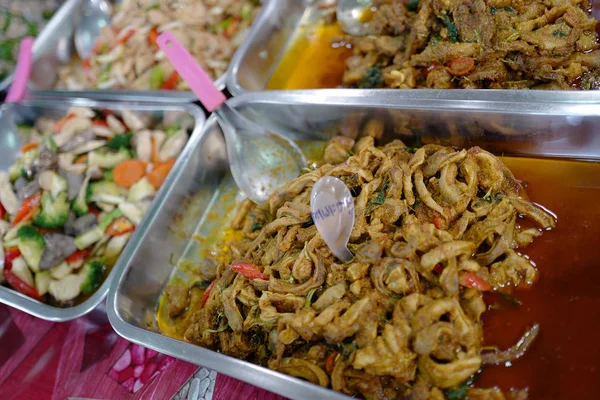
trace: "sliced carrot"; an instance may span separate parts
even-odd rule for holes
[[[53,128],[55,132],[60,132],[67,121],[76,116],[76,114],[72,113],[71,113],[60,119],[55,123]]]
[[[126,43],[136,32],[136,30],[134,29],[129,29],[126,34],[119,38],[113,47],[114,49],[117,45]]]
[[[20,222],[30,220],[33,216],[40,206],[41,198],[41,193],[37,193],[23,201],[12,222],[12,226],[14,226]]]
[[[122,216],[115,219],[108,227],[105,232],[107,234],[113,236],[119,236],[131,232],[135,230],[135,225],[130,222],[126,217]]]
[[[165,162],[157,163],[152,171],[146,175],[147,178],[153,186],[158,190],[168,175],[174,164],[176,160],[172,159]]]
[[[88,154],[84,154],[80,156],[75,160],[76,165],[77,164],[81,164],[87,162],[88,158],[89,158]]]
[[[146,162],[139,160],[128,160],[121,163],[114,168],[113,173],[113,178],[114,182],[121,186],[126,188],[130,188],[133,184],[140,180],[144,176],[146,169]]]
[[[155,165],[159,163],[158,152],[159,154],[158,148],[158,144],[154,137],[151,139],[152,143],[152,149],[151,160],[154,165]]]
[[[21,147],[21,152],[24,153],[25,153],[35,148],[37,148],[38,144],[34,142],[29,142]]]
[[[156,45],[157,43],[156,41],[159,35],[158,29],[154,28],[149,32],[148,37],[148,43],[152,45]]]
[[[175,89],[176,86],[179,79],[179,75],[176,71],[171,74],[163,84],[161,87],[162,90],[171,90]]]

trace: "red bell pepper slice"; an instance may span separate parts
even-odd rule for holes
[[[251,264],[231,264],[231,268],[232,270],[249,279],[256,279],[269,280],[269,276],[268,276],[257,269],[257,267]]]
[[[213,280],[209,286],[208,286],[203,295],[201,303],[201,308],[203,308],[207,301],[210,296],[210,294],[212,291],[215,285],[217,280],[215,278],[214,282]]]
[[[13,227],[20,222],[30,220],[40,206],[41,196],[39,192],[34,195],[28,198],[23,201],[13,220],[12,225]]]
[[[23,281],[18,277],[10,270],[5,270],[4,275],[8,283],[12,288],[21,293],[34,299],[42,302],[42,298],[37,290],[33,287]]]
[[[162,85],[161,88],[163,90],[171,90],[175,89],[176,86],[179,79],[179,75],[176,71],[172,73]]]
[[[15,248],[10,248],[5,250],[4,261],[4,270],[11,270],[12,268],[13,263],[14,259],[18,258],[21,254],[20,250],[18,248],[14,247]]]
[[[464,287],[477,289],[481,291],[488,291],[492,289],[491,285],[483,279],[472,272],[464,272],[459,275],[459,281],[460,285],[464,286]]]
[[[87,248],[82,250],[79,250],[74,253],[64,260],[68,263],[74,263],[84,259],[91,254],[93,250],[93,246],[91,246]]]
[[[135,230],[135,225],[130,222],[126,217],[121,216],[117,218],[110,224],[106,230],[106,234],[113,236],[119,236],[131,232]]]

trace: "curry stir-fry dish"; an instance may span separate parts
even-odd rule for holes
[[[595,89],[600,87],[600,55],[598,38],[595,32],[597,22],[590,14],[591,0],[522,1],[508,0],[459,0],[449,1],[419,0],[380,0],[374,2],[377,8],[370,23],[370,35],[363,37],[347,37],[354,47],[354,55],[348,59],[343,79],[343,85],[354,87],[417,88],[572,89]]]
[[[164,31],[171,31],[174,35],[213,79],[219,78],[227,69],[234,52],[242,42],[260,8],[260,0],[124,0],[113,17],[110,25],[103,28],[91,55],[85,59],[64,67],[59,71],[60,79],[56,88],[78,90],[90,88],[103,89],[124,89],[147,90],[153,89],[174,90],[187,90],[188,86],[177,74],[164,54],[156,44],[156,38]]]
[[[179,332],[185,340],[286,373],[347,394],[370,399],[463,399],[468,392],[469,399],[527,399],[526,389],[503,394],[499,389],[477,389],[468,385],[485,364],[502,364],[524,355],[540,329],[538,324],[526,328],[522,339],[510,349],[484,350],[481,316],[486,310],[483,293],[533,285],[538,275],[537,267],[519,251],[556,224],[555,216],[527,199],[524,189],[498,157],[478,147],[462,150],[430,144],[414,149],[397,140],[378,148],[375,144],[381,125],[368,123],[370,134],[356,141],[347,137],[335,137],[326,147],[323,160],[312,169],[275,192],[266,202],[257,205],[245,200],[232,221],[232,239],[217,247],[198,269],[199,279],[170,286],[166,291],[169,316],[182,327]],[[349,246],[355,257],[345,264],[333,256],[312,223],[309,203],[312,186],[323,176],[336,176],[345,182],[354,196],[356,219]]]

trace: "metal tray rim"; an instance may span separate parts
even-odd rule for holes
[[[124,254],[132,248],[138,237],[145,233],[150,215],[155,212],[157,202],[155,201],[144,217],[142,221],[130,239],[122,254],[103,283],[92,296],[79,305],[69,308],[57,308],[34,300],[9,289],[0,286],[0,303],[4,303],[36,317],[46,320],[57,322],[62,322],[72,320],[87,314],[100,304],[108,294],[112,281],[118,276],[117,272],[125,260]],[[101,101],[79,98],[73,99],[55,98],[54,103],[61,106],[83,106],[110,109],[167,110],[179,110],[188,112],[195,119],[195,125],[189,140],[174,166],[172,172],[164,183],[157,195],[158,199],[169,191],[186,162],[199,138],[206,123],[206,117],[201,108],[191,103],[177,104],[160,104],[156,102],[145,102]],[[53,103],[50,97],[43,99],[33,100],[22,103],[24,105],[39,106],[43,107]],[[9,112],[12,105],[8,103],[0,106],[0,112]]]
[[[192,344],[180,341],[170,337],[134,326],[126,322],[119,313],[117,299],[119,289],[125,276],[130,267],[131,260],[137,251],[137,244],[141,243],[148,234],[148,230],[159,216],[157,212],[149,212],[148,217],[140,228],[143,234],[131,239],[131,243],[136,245],[128,246],[123,252],[118,265],[117,276],[113,281],[107,299],[107,315],[114,330],[121,336],[130,341],[189,362],[199,365],[204,365],[216,371],[276,393],[293,398],[304,399],[324,398],[344,400],[350,398],[342,394],[275,371]],[[162,192],[153,205],[153,210],[158,209],[168,200],[172,187]],[[216,116],[212,115],[207,121],[199,136],[198,140],[213,126],[217,123]],[[296,395],[289,388],[303,389],[302,396]],[[179,170],[177,176],[183,171]]]

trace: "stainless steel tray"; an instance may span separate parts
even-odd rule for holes
[[[121,110],[126,109],[150,113],[157,118],[161,118],[164,112],[171,111],[187,112],[195,121],[195,125],[187,145],[182,152],[171,173],[158,193],[158,197],[169,191],[171,186],[175,183],[175,178],[181,170],[189,161],[199,140],[201,131],[206,121],[206,117],[200,108],[192,104],[164,104],[137,102],[106,102],[78,99],[72,100],[61,99],[33,100],[20,104],[5,104],[0,107],[0,170],[7,170],[16,160],[21,144],[16,124],[22,121],[31,121],[40,116],[63,116],[71,106],[85,106],[101,110]],[[100,304],[107,294],[112,281],[116,275],[126,257],[120,257],[104,282],[92,296],[80,304],[69,308],[58,308],[39,302],[5,287],[0,286],[0,302],[6,304],[43,319],[54,321],[68,321],[84,315]],[[144,233],[149,218],[145,217],[132,236],[126,247],[125,252],[135,246],[136,238]]]
[[[298,35],[303,33],[302,26],[312,26],[320,17],[318,6],[320,1],[310,0],[280,0],[274,4],[269,4],[264,7],[263,12],[255,22],[255,28],[247,41],[240,47],[231,61],[227,75],[227,88],[234,97],[246,92],[265,90],[268,83],[280,62]],[[495,101],[513,97],[521,97],[520,93],[527,90],[493,90],[471,89],[457,89],[452,98],[466,100],[472,99],[488,101]],[[389,91],[393,92],[394,96],[419,98],[424,95],[432,98],[441,90],[429,89],[363,89],[365,97],[381,96],[386,99],[390,95],[385,93]],[[560,91],[558,96],[551,95],[549,91],[535,90],[533,95],[527,95],[531,102],[543,103],[549,98],[567,101],[580,98],[577,91]],[[600,97],[600,91],[586,91],[583,97],[591,101],[598,101]],[[600,21],[600,5],[595,3],[592,9],[592,15]],[[423,94],[423,92],[431,92],[431,94]]]
[[[30,83],[31,94],[32,98],[37,98],[50,96],[57,97],[77,97],[111,101],[117,96],[127,99],[141,99],[145,101],[170,102],[188,102],[197,100],[196,96],[190,91],[174,91],[154,90],[142,91],[120,90],[84,90],[80,91],[58,90],[53,89],[58,77],[58,69],[71,61],[72,57],[76,55],[74,43],[74,31],[81,16],[83,6],[87,0],[67,0],[57,12],[35,41],[33,52],[34,63],[33,61]],[[278,0],[263,0],[263,9],[258,15],[256,21],[264,19],[264,9],[272,7]],[[228,71],[214,82],[220,90],[224,89]],[[6,88],[12,81],[12,74],[0,84],[0,91]],[[249,30],[246,41],[252,37],[255,25]],[[114,4],[118,4],[122,0],[108,0]]]
[[[600,102],[588,102],[584,98],[570,103],[556,101],[537,105],[531,104],[528,93],[521,98],[495,102],[455,100],[450,94],[438,100],[422,95],[420,99],[398,97],[391,93],[385,98],[364,96],[361,90],[330,90],[318,92],[259,92],[245,94],[230,100],[230,104],[257,122],[300,139],[325,139],[338,132],[343,125],[354,124],[359,126],[367,119],[377,118],[382,120],[390,134],[408,141],[438,142],[460,146],[481,146],[498,153],[600,160],[600,138],[597,127],[600,122]],[[226,194],[232,189],[224,140],[213,115],[209,120],[192,154],[177,174],[174,185],[161,193],[148,217],[144,230],[124,252],[119,267],[119,278],[114,280],[107,302],[109,319],[117,333],[129,340],[181,359],[207,367],[268,390],[294,399],[349,398],[340,394],[288,376],[206,349],[162,335],[154,326],[156,305],[166,285],[177,271],[172,260],[200,258],[198,250],[210,245],[211,236],[207,234],[224,223],[234,199]]]

